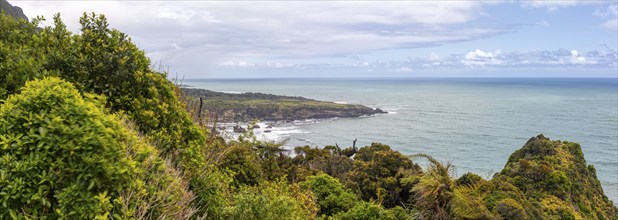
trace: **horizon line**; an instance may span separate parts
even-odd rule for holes
[[[327,77],[321,76],[323,77],[216,77],[194,78],[170,78],[170,79],[193,80],[257,80],[280,79],[614,79],[618,80],[618,76],[604,77],[606,76],[365,76],[361,77],[351,76],[341,76]]]

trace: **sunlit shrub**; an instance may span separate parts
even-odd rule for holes
[[[242,188],[234,197],[234,204],[226,209],[226,215],[228,219],[314,219],[318,209],[315,203],[315,198],[310,191],[303,190],[296,184],[288,184],[283,181],[278,181],[274,182],[264,182],[257,186]]]
[[[347,190],[337,179],[325,174],[315,176],[311,176],[305,181],[300,184],[302,188],[308,189],[312,191],[316,197],[319,210],[318,214],[322,215],[331,216],[338,213],[347,211],[355,205],[358,199],[358,198]]]
[[[186,186],[165,164],[158,156],[157,150],[147,145],[132,131],[126,129],[117,117],[106,114],[100,107],[101,97],[89,95],[82,96],[71,84],[57,78],[47,78],[27,83],[19,95],[11,96],[0,108],[0,211],[0,218],[21,216],[75,219],[114,216],[152,216],[177,214],[187,216],[191,214],[189,203],[182,200],[192,200],[192,195],[186,191]]]

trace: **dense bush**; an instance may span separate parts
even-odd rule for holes
[[[385,209],[379,204],[368,202],[362,201],[355,206],[347,212],[342,212],[334,216],[333,219],[350,220],[380,219],[387,220],[399,220],[412,219],[412,215],[409,215],[404,209],[400,207],[396,207],[389,210]]]
[[[273,182],[264,182],[259,186],[248,187],[243,189],[234,196],[234,204],[226,209],[226,213],[227,219],[310,219],[314,219],[318,209],[315,205],[315,198],[311,192],[302,189],[296,184],[287,184],[282,181],[277,181]]]
[[[593,168],[587,165],[579,144],[570,142],[555,140],[553,141],[541,135],[530,139],[522,148],[513,153],[505,167],[494,179],[509,182],[521,189],[529,200],[539,201],[544,215],[552,218],[557,217],[576,216],[589,219],[610,219],[618,215],[618,210],[610,200],[605,195]]]
[[[473,185],[482,183],[484,181],[479,175],[472,173],[468,172],[463,175],[456,180],[455,179],[455,184],[458,186],[471,186]]]
[[[69,219],[103,217],[114,215],[119,216],[154,215],[176,213],[190,215],[189,204],[181,204],[183,199],[191,200],[191,194],[185,191],[183,183],[178,180],[173,170],[167,168],[155,149],[147,145],[131,131],[126,129],[118,118],[106,114],[99,108],[101,99],[91,95],[82,96],[71,84],[56,78],[48,78],[27,83],[20,94],[9,98],[0,108],[0,181],[0,219],[10,216],[64,218]],[[183,205],[188,207],[174,207],[174,205]]]
[[[341,182],[345,181],[347,175],[353,168],[354,164],[354,160],[348,157],[345,153],[346,150],[351,152],[351,148],[341,149],[337,146],[326,146],[322,148],[306,146],[301,147],[296,147],[294,150],[296,155],[294,158],[294,163],[301,167],[306,167],[311,168],[311,170],[322,172],[336,178]],[[311,173],[311,171],[305,171],[305,173]],[[317,172],[313,173],[317,175]]]
[[[512,154],[503,170],[488,181],[470,181],[477,178],[466,174],[460,178],[458,186],[454,191],[454,198],[451,205],[452,215],[457,217],[474,218],[536,219],[617,219],[617,208],[606,197],[593,169],[587,165],[578,144],[569,142],[553,141],[540,135],[529,140],[523,147]],[[474,184],[462,184],[470,182]]]
[[[19,91],[26,81],[49,74],[43,70],[42,65],[40,61],[42,58],[40,53],[35,49],[37,46],[35,42],[37,32],[38,18],[30,23],[21,19],[17,20],[0,12],[0,41],[0,100],[5,99],[8,95],[13,94]]]
[[[191,188],[211,188],[210,184],[201,173],[210,167],[203,153],[209,148],[206,142],[206,131],[194,124],[176,95],[177,89],[166,77],[166,73],[159,73],[150,69],[150,62],[142,50],[138,49],[128,36],[118,30],[110,29],[103,15],[86,14],[80,19],[81,35],[74,35],[68,31],[58,15],[54,17],[54,26],[38,30],[36,21],[29,23],[0,15],[0,26],[4,29],[0,35],[0,73],[4,80],[0,84],[0,99],[18,91],[25,81],[46,76],[58,76],[74,84],[81,93],[92,93],[107,96],[105,106],[113,112],[124,112],[136,125],[136,129],[145,135],[159,150],[163,158],[170,158],[173,166],[180,168],[190,180]],[[206,201],[198,198],[197,202]]]
[[[260,164],[260,160],[257,154],[253,149],[252,146],[246,143],[237,143],[229,145],[228,152],[223,158],[219,166],[223,169],[234,172],[233,181],[234,186],[238,187],[242,185],[257,185],[260,181],[264,180],[264,175]]]
[[[106,19],[103,15],[85,14],[80,20],[81,34],[76,36],[68,31],[58,15],[54,16],[54,26],[40,30],[35,26],[38,24],[36,20],[31,23],[10,18],[4,15],[0,16],[0,25],[3,30],[0,36],[0,72],[5,80],[0,85],[0,99],[17,92],[26,81],[44,76],[55,75],[73,83],[81,93],[90,92],[108,97],[106,105],[114,112],[125,112],[136,124],[139,131],[148,135],[166,156],[176,149],[186,163],[194,163],[201,158],[199,152],[205,145],[204,132],[194,125],[176,96],[176,88],[166,77],[166,73],[159,73],[150,69],[150,62],[142,50],[138,49],[128,36],[120,31],[109,28]],[[187,164],[186,170],[197,164]]]
[[[372,145],[360,148],[354,157],[354,166],[353,170],[349,172],[348,177],[347,185],[353,189],[358,191],[362,199],[368,201],[372,199],[379,202],[387,208],[391,208],[399,205],[408,203],[410,196],[410,191],[414,185],[418,182],[417,178],[422,171],[420,167],[412,162],[408,157],[398,152],[391,149],[388,145],[373,143]]]
[[[311,176],[305,181],[300,184],[303,188],[311,190],[316,197],[319,210],[318,214],[322,215],[331,216],[338,213],[347,211],[355,205],[358,199],[355,195],[349,192],[337,179],[325,174],[315,176]]]

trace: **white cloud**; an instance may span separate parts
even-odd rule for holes
[[[612,20],[605,21],[605,22],[601,24],[601,27],[609,30],[613,30],[614,31],[618,29],[618,19],[610,19]]]
[[[608,5],[607,7],[599,8],[596,9],[593,14],[596,16],[601,17],[614,17],[618,16],[618,5]]]
[[[408,67],[401,67],[397,69],[395,69],[395,72],[410,72],[414,70]]]
[[[301,67],[301,65],[291,64],[292,63],[275,62],[271,61],[259,62],[251,62],[243,60],[241,61],[230,60],[226,60],[219,63],[220,66],[231,68],[278,68],[276,69],[282,68],[286,68]]]
[[[548,11],[552,12],[557,10],[560,8],[574,6],[582,2],[580,2],[576,0],[522,0],[520,1],[522,5],[522,6],[526,7],[539,8],[544,8]]]
[[[518,0],[521,6],[525,8],[537,8],[544,9],[548,12],[557,12],[559,9],[564,8],[585,5],[604,5],[612,1],[602,0]]]
[[[439,55],[433,52],[429,55],[428,61],[432,62],[431,63],[423,64],[423,66],[427,67],[431,65],[436,66],[441,65],[441,60],[442,60]]]
[[[459,58],[461,63],[468,66],[477,66],[479,67],[490,66],[522,68],[529,67],[551,68],[571,66],[588,66],[592,68],[597,67],[616,67],[618,60],[618,56],[615,51],[609,50],[605,52],[593,51],[585,53],[574,49],[572,50],[561,49],[555,50],[546,50],[523,52],[501,52],[499,49],[494,52],[486,52],[478,49],[467,53],[463,56],[454,56]]]
[[[85,10],[105,14],[111,26],[125,32],[156,61],[160,60],[173,71],[192,77],[208,77],[205,73],[218,71],[222,68],[231,72],[238,70],[275,70],[288,73],[307,70],[367,71],[380,70],[398,72],[414,72],[420,69],[431,69],[518,68],[528,67],[549,68],[570,66],[615,67],[618,59],[615,52],[586,52],[567,50],[543,50],[523,52],[503,52],[499,50],[444,51],[444,47],[439,48],[440,53],[423,54],[403,60],[367,59],[360,56],[377,51],[439,46],[457,42],[472,41],[504,34],[516,29],[519,23],[500,19],[485,12],[484,1],[396,1],[374,2],[273,1],[260,2],[231,1],[227,2],[209,1],[31,1],[14,1],[14,5],[22,7],[28,16],[45,15],[49,20],[55,12],[62,12],[62,17],[73,32],[79,31],[79,18]],[[520,1],[522,7],[552,10],[583,4],[598,4],[590,1]],[[616,29],[616,4],[595,10],[595,15],[603,18],[603,27]],[[541,17],[536,25],[540,27],[550,26],[549,22]],[[341,60],[337,62],[330,61],[334,57]],[[303,59],[316,59],[315,63]],[[346,56],[353,59],[343,62]]]
[[[251,64],[246,61],[239,61],[227,60],[219,63],[219,65],[227,67],[255,67],[258,65],[251,63]]]
[[[492,51],[486,51],[479,49],[460,54],[451,54],[450,56],[440,57],[436,53],[432,53],[427,57],[423,58],[411,57],[405,60],[389,60],[377,59],[373,61],[369,61],[358,55],[350,57],[352,62],[345,64],[332,64],[324,63],[302,64],[273,65],[266,62],[258,63],[236,62],[225,61],[222,66],[238,70],[243,69],[265,70],[266,69],[284,69],[290,71],[301,71],[309,69],[332,70],[344,70],[348,72],[408,72],[413,73],[429,69],[436,70],[437,67],[441,72],[458,71],[471,68],[476,69],[495,68],[502,69],[557,69],[583,67],[590,69],[616,69],[618,66],[618,52],[611,50],[603,52],[595,50],[584,53],[575,49],[571,50],[562,49],[554,50],[543,50],[523,52],[504,52],[499,49]]]
[[[541,21],[536,23],[535,26],[542,28],[550,27],[551,25],[548,21],[544,20]]]
[[[434,46],[451,42],[468,41],[502,34],[509,28],[478,22],[478,17],[483,15],[483,3],[474,1],[433,2],[428,1],[376,2],[353,2],[341,1],[329,2],[315,1],[265,2],[161,1],[94,1],[90,2],[72,1],[24,1],[13,3],[23,8],[28,16],[43,15],[49,19],[55,12],[60,12],[70,30],[79,31],[78,19],[84,11],[105,14],[111,26],[129,34],[154,60],[162,60],[173,69],[185,73],[218,65],[221,61],[231,60],[327,56],[352,54],[394,48],[409,48]]]
[[[479,49],[477,49],[474,51],[467,52],[462,61],[460,62],[467,66],[481,66],[492,65],[501,64],[502,62],[503,61],[496,57],[501,54],[501,50],[499,49],[493,52],[486,52]]]
[[[429,59],[427,60],[432,61],[439,61],[440,59],[439,55],[433,52],[431,54],[430,52]]]
[[[576,50],[571,50],[571,52],[570,63],[575,64],[586,64],[588,63],[585,57],[579,54],[580,53]]]
[[[609,5],[609,6],[602,8],[598,8],[593,14],[596,16],[603,18],[608,19],[599,26],[603,28],[612,31],[616,31],[618,28],[618,5]]]

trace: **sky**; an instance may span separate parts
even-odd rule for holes
[[[48,19],[43,25],[51,25],[53,14],[60,13],[70,31],[80,33],[79,18],[85,11],[105,14],[111,27],[129,34],[157,66],[164,66],[171,76],[189,78],[250,78],[361,77],[618,77],[618,0],[596,1],[381,1],[136,1],[26,1],[14,0],[8,2],[22,8],[28,17],[42,16]]]

